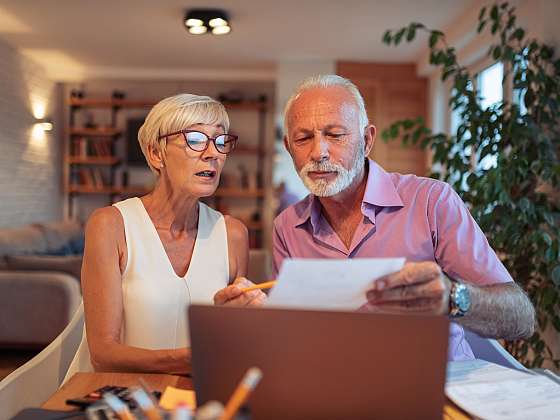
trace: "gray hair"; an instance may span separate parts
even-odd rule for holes
[[[202,96],[190,94],[179,94],[174,96],[166,98],[157,103],[150,111],[138,133],[138,140],[143,153],[151,170],[158,176],[160,172],[159,169],[152,166],[149,161],[147,152],[150,147],[161,152],[164,156],[166,149],[166,139],[159,139],[159,136],[182,130],[196,124],[222,125],[227,133],[229,126],[229,119],[224,106],[219,102],[207,96]]]
[[[369,122],[365,106],[364,100],[356,85],[346,78],[332,74],[317,75],[306,78],[298,85],[295,91],[286,103],[284,110],[284,133],[287,134],[287,115],[293,103],[304,91],[316,88],[341,87],[347,90],[352,95],[355,100],[358,110],[359,125],[361,130],[361,135],[365,134],[365,128],[368,126]]]

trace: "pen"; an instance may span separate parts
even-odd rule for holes
[[[277,282],[276,280],[271,280],[273,281],[262,282],[264,283],[257,284],[244,288],[241,289],[242,292],[246,292],[259,289],[267,289],[271,288],[275,286]]]
[[[231,420],[242,404],[246,402],[250,394],[257,385],[262,377],[262,371],[256,367],[250,367],[230,398],[226,405],[220,420]]]

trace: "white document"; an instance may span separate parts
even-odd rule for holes
[[[293,259],[285,260],[277,279],[278,283],[272,290],[267,300],[267,306],[309,309],[355,310],[367,302],[365,291],[370,289],[375,279],[400,270],[405,262],[405,258],[360,258],[356,259]]]
[[[506,419],[510,420],[525,419],[560,419],[560,385],[546,377],[528,372],[527,373],[507,368],[481,360],[474,361],[454,362],[448,362],[445,391],[447,396],[460,407],[472,415],[484,419]]]

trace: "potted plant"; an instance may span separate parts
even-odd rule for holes
[[[550,328],[560,333],[560,202],[558,192],[560,177],[560,131],[559,127],[560,93],[560,59],[555,59],[553,48],[527,36],[525,30],[517,25],[515,9],[507,3],[481,8],[478,20],[478,34],[489,29],[495,41],[489,48],[489,55],[504,65],[503,89],[512,91],[511,100],[504,94],[504,100],[489,107],[483,105],[476,82],[476,76],[458,61],[456,49],[448,45],[444,33],[414,22],[403,28],[385,31],[383,41],[390,46],[413,41],[420,30],[429,33],[430,63],[440,68],[442,80],[451,84],[450,107],[459,115],[459,123],[454,133],[433,133],[421,118],[397,121],[382,133],[386,141],[397,139],[431,149],[434,169],[430,175],[449,182],[461,196],[512,276],[526,291],[536,308],[538,329],[530,339],[505,343],[508,350],[523,363],[530,367],[540,367],[547,360],[560,369],[560,354],[554,354],[542,333]]]

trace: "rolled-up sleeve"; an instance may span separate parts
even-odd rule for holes
[[[282,219],[278,216],[274,222],[273,231],[273,236],[272,240],[273,244],[273,274],[274,278],[277,278],[278,273],[281,267],[283,260],[290,257],[289,253],[282,234]]]
[[[435,247],[435,258],[440,267],[451,277],[481,286],[499,283],[505,283],[513,281],[511,276],[489,244],[484,234],[457,193],[447,184],[438,182],[434,187],[430,195],[428,214]]]

